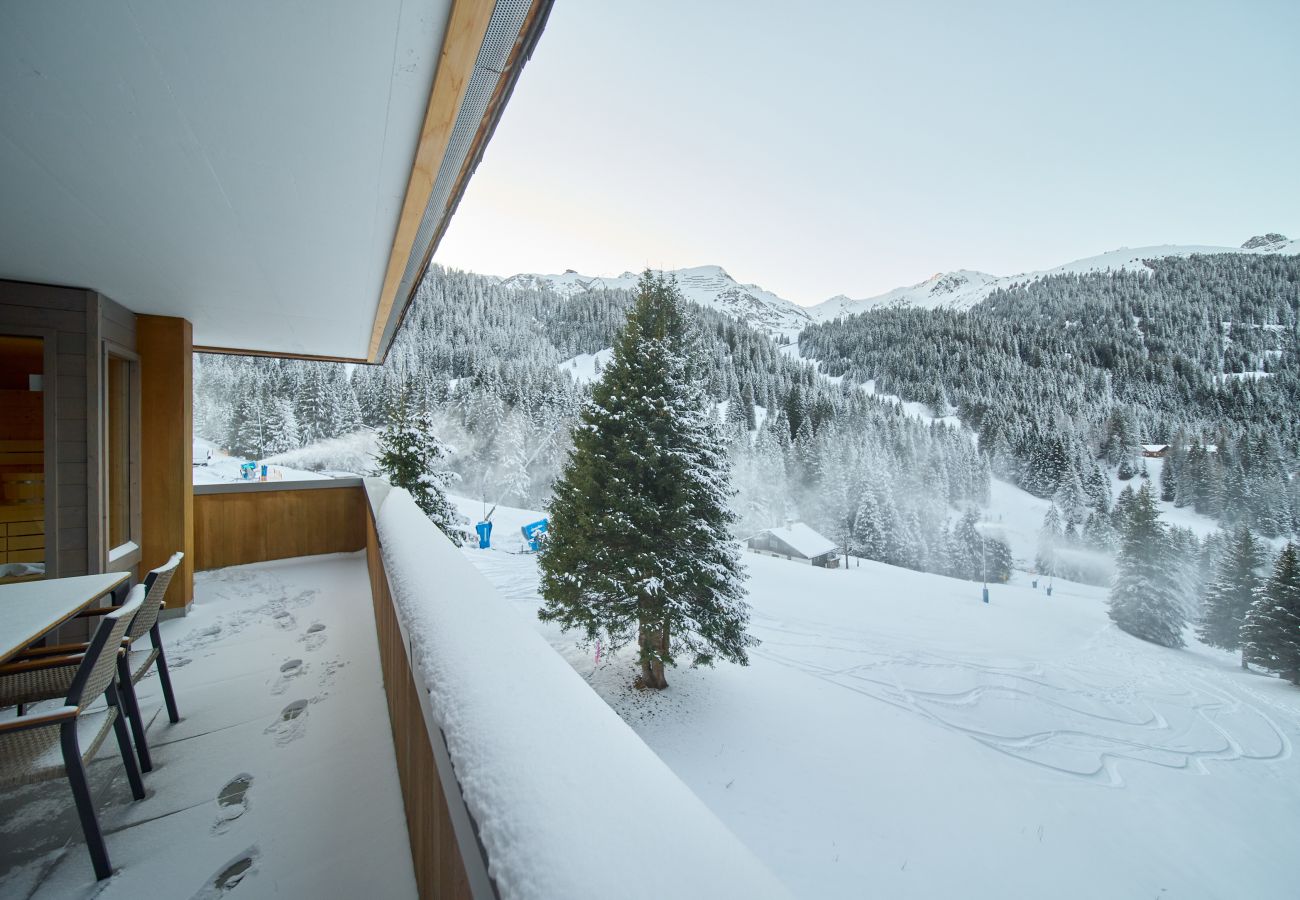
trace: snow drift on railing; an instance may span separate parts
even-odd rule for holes
[[[785,897],[788,892],[747,849],[428,520],[405,491],[393,489],[383,498],[375,516],[387,574],[397,612],[410,637],[413,664],[430,691],[432,709],[443,731],[467,805],[478,826],[492,875],[502,899],[547,898]]]

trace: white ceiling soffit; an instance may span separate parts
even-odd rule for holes
[[[196,345],[298,355],[372,359],[376,314],[452,5],[451,0],[368,0],[364,3],[228,0],[218,3],[177,3],[173,0],[104,0],[97,2],[0,3],[0,277],[97,289],[137,312],[181,316],[192,320]],[[473,160],[453,160],[454,140],[438,171],[430,207],[442,191],[443,211],[429,229],[439,236],[464,184],[444,185],[443,169],[471,169]],[[410,294],[399,292],[382,327],[381,357]],[[512,48],[533,3],[503,0],[496,7],[518,7]],[[422,271],[429,255],[417,239],[412,255]],[[533,41],[546,15],[532,10]]]

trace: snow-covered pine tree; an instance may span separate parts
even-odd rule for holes
[[[1168,456],[1163,460],[1160,477],[1160,500],[1167,502],[1175,501],[1177,494],[1176,474],[1173,463],[1173,459]]]
[[[1198,636],[1204,643],[1226,650],[1241,649],[1241,632],[1247,615],[1256,599],[1261,584],[1260,569],[1264,562],[1262,549],[1247,526],[1241,524],[1218,565],[1214,581],[1206,595],[1204,607],[1197,629]],[[1248,667],[1244,648],[1241,663],[1243,668]]]
[[[1056,557],[1063,535],[1060,516],[1056,506],[1052,503],[1046,513],[1038,535],[1038,548],[1036,560],[1036,568],[1039,573],[1050,576],[1055,576],[1057,568]]]
[[[414,385],[409,382],[393,401],[388,414],[388,424],[380,430],[378,438],[377,474],[387,479],[393,486],[407,490],[419,507],[447,536],[457,546],[462,545],[463,535],[458,515],[444,493],[455,476],[443,468],[442,461],[449,455],[448,450],[433,432],[429,418],[413,398]]]
[[[613,649],[637,641],[643,687],[666,688],[665,668],[687,653],[693,665],[710,665],[718,657],[747,665],[746,649],[757,642],[747,634],[748,608],[744,602],[739,552],[727,533],[734,517],[728,506],[728,467],[717,431],[717,415],[693,373],[695,349],[676,284],[646,272],[638,283],[638,295],[602,380],[595,385],[573,434],[573,453],[554,489],[547,546],[540,558],[542,605],[539,618],[582,631],[588,641],[603,637]]]
[[[1117,566],[1118,572],[1110,593],[1109,616],[1124,632],[1165,647],[1180,647],[1184,644],[1182,633],[1185,623],[1184,605],[1178,589],[1178,573],[1166,530],[1160,521],[1155,499],[1148,481],[1135,493],[1126,516],[1126,527]]]
[[[1294,543],[1288,542],[1275,562],[1271,576],[1263,586],[1247,617],[1242,630],[1242,639],[1246,660],[1279,675],[1300,686],[1300,556]]]
[[[757,426],[755,410],[755,397],[752,384],[746,383],[741,395],[741,399],[743,410],[745,416],[746,430],[753,432]]]
[[[1002,538],[990,537],[986,543],[987,577],[990,582],[1005,584],[1010,580],[1013,568],[1013,559],[1010,547]]]
[[[968,510],[955,524],[949,544],[949,556],[950,574],[954,577],[969,580],[982,580],[986,565],[985,551],[985,542],[978,529],[978,514],[973,510]]]
[[[266,455],[271,435],[271,401],[261,381],[252,380],[249,384],[247,390],[240,395],[234,419],[238,424],[236,432],[232,436],[229,442],[232,452],[256,460]]]
[[[268,436],[266,450],[272,454],[281,453],[298,448],[300,444],[300,437],[294,405],[290,398],[278,397],[270,401],[268,415]]]

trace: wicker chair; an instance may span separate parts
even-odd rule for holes
[[[139,707],[135,686],[156,663],[161,687],[170,721],[175,724],[180,720],[158,626],[159,613],[165,606],[165,596],[171,580],[185,554],[177,551],[164,565],[148,572],[143,583],[146,595],[143,605],[131,623],[124,639],[124,644],[129,652],[118,657],[118,683],[121,688],[123,706],[129,721],[141,771],[150,772],[153,768],[143,719]],[[40,648],[31,648],[19,657],[20,661],[85,652],[85,644],[63,644]],[[28,695],[40,700],[60,696],[66,688],[66,682],[59,688],[52,677],[47,680],[45,696],[33,692]],[[82,611],[81,618],[108,615],[119,607],[107,606]],[[4,686],[4,678],[0,676],[0,705],[5,705],[10,692]],[[152,646],[145,649],[141,640],[138,648],[136,641],[149,635]],[[64,675],[70,678],[65,668]]]
[[[89,790],[85,767],[99,749],[111,728],[115,733],[134,799],[139,800],[146,796],[114,683],[117,656],[122,652],[122,640],[131,621],[144,602],[144,586],[134,587],[121,607],[103,617],[84,654],[76,661],[76,671],[61,709],[0,721],[0,787],[33,783],[63,776],[68,777],[97,879],[110,877],[112,870]],[[43,661],[33,660],[18,664],[36,672]],[[46,668],[65,668],[68,659],[60,657]],[[89,709],[102,695],[106,698],[106,707]]]

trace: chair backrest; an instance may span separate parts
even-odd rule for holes
[[[104,693],[115,674],[116,658],[127,630],[144,603],[146,591],[143,585],[137,585],[130,590],[124,604],[113,612],[103,616],[97,629],[88,645],[81,664],[73,680],[66,702],[68,706],[83,708],[93,702]]]
[[[133,641],[149,632],[157,620],[170,582],[184,556],[183,552],[175,552],[164,565],[147,572],[144,582],[146,593],[144,605],[131,624],[127,636]]]

